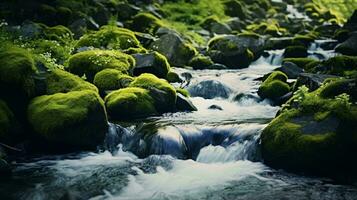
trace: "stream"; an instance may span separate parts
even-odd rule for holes
[[[279,108],[271,105],[269,101],[259,99],[256,93],[260,83],[256,79],[280,66],[283,50],[269,51],[270,57],[261,57],[248,68],[237,70],[201,70],[175,69],[179,74],[190,73],[192,77],[188,90],[195,91],[193,87],[199,87],[199,96],[190,97],[193,103],[199,110],[195,112],[167,114],[132,123],[118,124],[110,123],[108,134],[104,147],[99,153],[82,152],[65,155],[37,157],[14,163],[15,169],[12,177],[0,184],[1,199],[91,199],[95,200],[112,199],[239,199],[356,199],[357,190],[354,186],[338,185],[328,179],[307,177],[272,169],[263,164],[259,150],[259,135],[267,124],[276,114]],[[327,57],[332,53],[322,51],[318,44],[313,44],[309,51],[311,55],[317,54]],[[206,86],[201,82],[212,81],[216,85],[226,88],[227,93],[217,97],[215,93],[222,91],[211,85]],[[200,97],[206,95],[210,98]]]

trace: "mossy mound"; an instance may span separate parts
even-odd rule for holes
[[[322,67],[319,67],[314,69],[316,73],[317,72],[342,76],[350,77],[353,78],[357,78],[357,56],[345,56],[341,55],[343,56],[336,56],[329,59],[325,61],[323,61],[318,65]]]
[[[174,108],[176,101],[176,92],[175,88],[166,81],[167,80],[157,78],[155,75],[149,74],[142,74],[133,81],[130,85],[130,87],[136,87],[143,88],[149,90],[150,94],[155,100],[155,106],[157,111],[162,113],[165,112],[169,112],[174,110]]]
[[[56,25],[58,26],[49,27],[45,26],[44,33],[45,39],[58,41],[59,42],[63,44],[65,44],[73,40],[73,34],[67,27],[60,25]]]
[[[330,98],[325,98],[326,89],[330,87],[335,87],[330,85],[336,83],[330,82],[314,92],[308,93],[301,89],[297,92],[277,118],[274,119],[264,130],[262,134],[262,154],[265,162],[273,167],[282,168],[294,171],[327,176],[342,180],[355,179],[357,174],[355,170],[356,164],[353,160],[354,152],[356,152],[357,137],[356,133],[357,123],[357,106],[351,103],[348,97],[342,94],[338,96],[328,95]]]
[[[98,88],[101,92],[109,91],[112,90],[116,90],[127,87],[127,86],[135,79],[130,76],[123,74],[119,71],[115,69],[104,69],[95,75],[94,82],[93,82]]]
[[[133,87],[129,87],[112,92],[106,96],[105,101],[105,105],[106,105],[109,117],[113,120],[123,120],[139,118],[145,117],[157,114],[154,104],[154,99],[150,95],[148,90],[141,88]]]
[[[211,67],[214,63],[211,59],[210,57],[202,55],[197,55],[199,56],[196,56],[192,59],[191,60],[188,65],[192,67],[194,69],[207,69]]]
[[[304,46],[289,46],[285,49],[284,53],[284,57],[287,58],[304,58],[308,56],[308,51],[306,47]]]
[[[58,63],[62,64],[63,63],[69,58],[71,49],[70,51],[70,47],[62,44],[57,41],[53,40],[45,40],[42,39],[34,41],[31,43],[31,47],[35,50],[32,51],[36,54],[41,54],[48,55],[48,53],[50,57],[55,59],[57,62]]]
[[[77,74],[75,75],[81,76],[85,75],[88,81],[92,82],[96,73],[104,69],[108,68],[115,69],[125,74],[131,69],[135,66],[135,60],[132,56],[113,50],[89,50],[91,51],[86,51],[78,53],[70,57],[68,61],[68,70],[72,73]]]
[[[80,38],[80,39],[76,45],[76,49],[78,49],[82,47],[92,47],[104,49],[112,49],[123,50],[131,48],[136,48],[140,47],[140,43],[133,32],[131,30],[123,28],[120,28],[112,26],[103,26],[99,31],[87,34]]]
[[[95,92],[98,93],[98,89],[92,84],[75,75],[60,69],[52,69],[48,74],[46,77],[46,83],[47,89],[46,94],[51,95],[49,94],[61,93],[65,93],[73,91],[77,91],[90,90]]]
[[[319,62],[318,60],[311,58],[287,58],[283,59],[283,62],[290,62],[296,64],[297,66],[306,70],[310,68],[309,65],[316,64],[320,63]]]
[[[265,98],[267,98],[276,101],[281,97],[286,94],[290,91],[290,86],[286,83],[287,79],[287,76],[283,73],[279,71],[275,71],[269,75],[267,79],[263,82],[259,88],[258,93],[260,97]]]
[[[141,74],[146,73],[150,73],[160,78],[166,78],[168,73],[169,72],[171,67],[167,60],[165,56],[157,52],[150,52],[152,53],[144,54],[134,54],[133,56],[136,60],[136,64],[133,70],[133,75],[138,76]]]
[[[54,144],[55,146],[59,146],[63,145],[81,149],[92,149],[102,142],[107,131],[107,122],[106,113],[103,101],[96,92],[88,90],[63,93],[59,93],[51,95],[40,96],[33,99],[30,103],[28,109],[28,120],[38,137],[49,143],[48,145]]]
[[[304,35],[296,35],[293,39],[293,44],[296,45],[302,45],[307,47],[313,42],[314,42],[317,37],[315,33],[311,32],[311,33]]]
[[[130,28],[134,30],[139,32],[143,32],[153,34],[155,33],[157,29],[164,26],[160,19],[153,15],[149,13],[139,13],[132,18],[132,21],[130,25]]]
[[[259,24],[254,24],[247,26],[247,30],[252,31],[259,34],[264,35],[270,35],[274,37],[276,37],[281,36],[287,33],[287,31],[285,28],[281,28],[277,20],[271,20],[267,22],[262,22]]]
[[[182,80],[178,74],[175,72],[171,71],[167,74],[166,79],[168,82],[173,83],[182,82]]]
[[[34,91],[34,81],[32,77],[35,74],[36,70],[33,57],[29,52],[23,49],[18,48],[14,47],[8,47],[4,46],[0,51],[0,84],[1,90],[5,90],[9,88],[14,88],[14,90],[18,90],[30,96]]]

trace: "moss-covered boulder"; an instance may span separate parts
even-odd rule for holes
[[[154,99],[150,95],[150,91],[142,88],[133,87],[129,87],[112,92],[106,96],[105,100],[105,104],[108,112],[108,116],[113,120],[123,120],[140,118],[149,116],[154,115],[158,113],[155,108]]]
[[[307,70],[311,68],[317,64],[319,63],[319,61],[315,59],[311,58],[285,58],[284,60],[283,58],[283,63],[288,62],[293,63],[299,67],[303,69]]]
[[[300,45],[298,46],[289,46],[285,49],[284,53],[284,57],[287,58],[304,58],[308,56],[308,49],[304,46],[300,46]]]
[[[56,25],[58,26],[49,27],[45,26],[44,31],[44,38],[50,40],[54,40],[59,42],[63,44],[67,44],[69,42],[73,40],[73,34],[67,27],[60,25]]]
[[[115,69],[125,74],[127,74],[135,65],[135,60],[132,56],[119,52],[121,51],[109,50],[89,50],[91,51],[86,51],[78,53],[70,57],[68,61],[68,70],[72,73],[77,74],[75,75],[81,76],[85,75],[88,81],[92,82],[96,73],[104,69],[108,68]]]
[[[220,63],[225,65],[230,68],[245,68],[249,66],[252,61],[253,61],[261,55],[264,49],[264,45],[265,43],[263,39],[259,36],[254,34],[242,34],[237,36],[235,35],[230,35],[218,36],[210,40],[208,44],[208,54],[214,62]]]
[[[224,2],[223,0],[224,7],[224,11],[226,15],[233,17],[238,17],[242,20],[245,20],[247,16],[245,5],[240,1],[236,0],[225,0]]]
[[[116,90],[127,87],[134,79],[134,78],[128,75],[124,74],[119,71],[115,69],[104,69],[95,75],[93,83],[102,93],[106,91]]]
[[[98,93],[98,89],[92,84],[75,75],[60,69],[52,69],[46,76],[46,94],[65,93],[73,91],[76,91],[91,90]]]
[[[150,73],[160,78],[166,78],[168,73],[170,70],[170,65],[167,60],[166,57],[161,54],[157,52],[150,52],[152,53],[142,54],[134,54],[133,57],[134,57],[136,61],[136,65],[133,69],[133,75],[138,76],[141,74],[146,73]]]
[[[169,72],[166,77],[166,80],[170,83],[176,83],[181,82],[183,81],[177,73],[173,71],[169,71]]]
[[[12,136],[13,135],[11,135],[14,129],[15,123],[15,117],[13,113],[6,103],[6,102],[0,99],[0,137],[1,141],[7,141],[11,140]]]
[[[137,87],[147,89],[152,97],[155,101],[155,107],[157,111],[161,113],[173,111],[175,107],[176,101],[176,92],[175,88],[166,81],[167,80],[157,78],[155,75],[149,74],[142,74],[133,81],[130,85],[130,87]]]
[[[93,47],[98,48],[124,50],[130,48],[136,48],[140,47],[140,43],[133,32],[130,30],[124,28],[120,28],[112,26],[103,26],[101,29],[95,32],[87,34],[80,38],[80,39],[76,45],[76,49],[78,49],[82,47]]]
[[[166,57],[171,65],[171,66],[180,67],[185,66],[197,53],[196,49],[191,45],[187,42],[182,39],[178,34],[174,33],[170,33],[162,35],[158,40],[157,40],[150,45],[150,49],[154,50],[160,53]]]
[[[274,101],[278,101],[279,99],[290,91],[290,87],[287,83],[287,76],[283,73],[279,71],[274,71],[276,72],[271,73],[265,81],[260,86],[258,91],[258,95],[263,98],[267,98],[272,100]]]
[[[153,34],[157,31],[157,29],[164,26],[160,19],[153,15],[149,13],[139,13],[132,18],[132,21],[130,25],[130,28],[136,31],[141,32]]]
[[[209,69],[214,63],[211,59],[210,57],[202,55],[198,55],[196,56],[190,60],[189,64],[188,65],[192,67],[194,69]]]
[[[310,67],[310,71],[315,72],[313,73],[329,74],[347,77],[353,78],[357,78],[357,56],[349,56],[339,55],[341,56],[336,56],[328,59],[317,64],[312,67]]]
[[[95,91],[88,90],[76,91],[65,93],[60,93],[49,95],[40,96],[33,99],[28,106],[28,120],[37,136],[49,145],[59,146],[63,145],[80,149],[92,149],[104,141],[104,138],[107,131],[107,122],[106,113],[103,100],[98,95]]]
[[[355,180],[357,174],[355,170],[357,166],[353,159],[356,149],[357,135],[356,131],[357,125],[357,106],[350,100],[346,94],[336,96],[330,95],[329,96],[321,95],[326,88],[331,87],[332,82],[323,86],[314,92],[307,93],[306,89],[301,88],[289,102],[280,115],[271,122],[264,130],[261,137],[262,143],[262,153],[265,163],[277,168],[282,168],[294,171],[338,178],[345,181],[351,180]]]

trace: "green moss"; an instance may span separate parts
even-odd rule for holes
[[[7,138],[13,125],[14,121],[14,115],[10,109],[7,105],[6,102],[0,99],[0,138],[3,140],[7,140],[3,138]]]
[[[356,95],[357,91],[354,91],[354,95],[352,90],[356,88],[356,86],[354,87],[351,86],[356,83],[351,82],[351,80],[345,79],[341,79],[337,80],[331,79],[333,80],[329,80],[325,81],[323,86],[319,88],[319,95],[323,98],[333,98],[339,95],[344,93],[348,93],[349,95],[354,96]]]
[[[28,108],[28,119],[34,130],[39,136],[48,142],[58,145],[62,144],[80,148],[94,148],[103,141],[107,130],[107,120],[103,101],[94,91],[84,90],[65,93],[59,93],[51,95],[40,96],[33,99]]]
[[[99,31],[84,35],[85,36],[81,37],[76,46],[77,49],[81,47],[90,47],[110,49],[118,49],[123,50],[131,48],[138,48],[140,47],[140,43],[133,32],[129,30],[124,28],[120,28],[112,26],[103,26]]]
[[[285,49],[284,53],[284,57],[287,58],[304,58],[308,56],[308,51],[306,47],[304,46],[289,46]]]
[[[287,76],[283,73],[279,71],[278,71],[271,73],[267,79],[263,82],[259,88],[258,93],[262,98],[267,98],[269,99],[276,100],[286,94],[290,91],[290,86],[286,83],[287,79]]]
[[[118,70],[123,73],[126,73],[135,66],[135,60],[132,56],[122,53],[118,51],[110,50],[89,50],[91,51],[86,51],[78,53],[70,57],[68,61],[68,70],[72,73],[77,74],[75,75],[81,76],[85,75],[90,82],[92,82],[96,73],[104,69],[109,68]]]
[[[357,57],[355,56],[345,56],[341,55],[343,56],[336,56],[331,58],[327,60],[322,62],[322,64],[325,68],[325,73],[342,76],[345,76],[353,78],[357,77],[356,75],[355,77],[357,70]]]
[[[163,112],[172,111],[176,103],[176,92],[175,88],[166,81],[167,80],[157,78],[155,75],[149,74],[142,74],[133,81],[130,85],[130,87],[138,87],[146,89],[150,91],[150,94],[155,100],[156,111]]]
[[[59,43],[59,42],[52,40],[41,40],[32,41],[31,46],[34,50],[32,51],[37,54],[50,54],[50,57],[55,59],[57,62],[62,63],[69,58],[71,51],[72,50],[68,49],[68,46],[64,46]]]
[[[121,52],[132,55],[133,54],[144,54],[148,53],[148,50],[142,47],[136,47],[138,48],[134,47],[130,47],[130,48],[124,50]]]
[[[154,34],[158,28],[162,27],[164,26],[160,19],[149,13],[140,13],[138,14],[132,18],[131,27],[130,25],[131,29],[132,29],[139,32],[142,32]]]
[[[176,88],[176,92],[181,94],[186,97],[190,97],[190,92],[189,94],[188,90],[181,88]]]
[[[225,0],[224,2],[223,0],[224,7],[225,5],[224,10],[225,14],[232,17],[239,17],[241,20],[245,20],[246,18],[246,9],[244,5],[241,1],[235,0]]]
[[[123,74],[119,71],[115,69],[104,69],[96,74],[94,80],[94,85],[96,85],[100,91],[104,91],[117,90],[128,86],[134,79],[131,77],[127,75]]]
[[[171,83],[183,82],[182,81],[180,77],[176,72],[170,71],[167,75],[166,80]]]
[[[205,56],[201,55],[199,55],[195,57],[191,59],[191,60],[188,65],[192,67],[194,68],[192,69],[206,69],[210,67],[210,66],[214,64],[212,60],[211,61],[210,57]]]
[[[47,27],[44,29],[44,33],[45,39],[58,41],[59,42],[63,44],[65,44],[73,40],[73,34],[67,27],[60,25],[56,25],[58,26],[51,27]]]
[[[36,72],[36,68],[35,68],[33,56],[26,50],[14,47],[8,47],[4,46],[0,51],[0,82],[2,86],[6,87],[10,87],[17,88],[29,95],[33,93],[34,87],[34,81],[32,77]]]
[[[105,98],[105,102],[107,109],[109,117],[114,120],[123,120],[137,118],[145,117],[157,114],[154,104],[154,99],[150,95],[148,90],[140,88],[133,87],[129,87],[115,91],[111,93]]]
[[[90,83],[85,81],[81,78],[77,76],[63,70],[59,69],[54,69],[49,72],[49,73],[46,80],[47,86],[47,94],[64,93],[75,91],[91,90],[97,93],[99,91],[98,90],[95,86]]]
[[[317,37],[315,34],[316,33],[308,33],[310,34],[302,35],[296,35],[293,39],[293,44],[296,45],[302,45],[307,47],[311,44],[310,43],[314,42]]]
[[[316,59],[310,58],[286,58],[282,60],[284,61],[282,62],[291,62],[295,64],[301,68],[305,69],[308,64],[318,61]]]
[[[276,37],[284,35],[287,31],[285,28],[281,28],[277,20],[269,20],[266,22],[262,22],[259,24],[254,24],[247,26],[247,30],[264,35],[270,35]]]

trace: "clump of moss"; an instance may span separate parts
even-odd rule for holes
[[[319,95],[323,98],[333,98],[344,93],[349,95],[352,99],[352,100],[356,100],[357,98],[356,81],[354,81],[350,79],[336,79],[338,80],[331,79],[333,80],[329,80],[325,81],[323,87],[319,88]]]
[[[131,48],[138,48],[140,47],[140,43],[133,32],[130,30],[124,28],[120,28],[112,26],[103,26],[99,31],[87,34],[80,38],[80,39],[76,45],[76,49],[83,47],[91,47],[109,49],[114,49],[123,50]]]
[[[296,46],[289,46],[285,49],[284,53],[284,57],[287,58],[304,58],[308,56],[308,51],[306,47],[305,46],[301,46],[300,45]]]
[[[137,61],[133,73],[136,77],[137,76],[143,73],[149,73],[153,74],[158,77],[162,78],[166,78],[167,75],[171,68],[170,65],[165,56],[157,52],[151,52],[153,53],[145,54],[138,54],[134,55]],[[147,60],[151,60],[151,62],[147,62]],[[145,59],[146,56],[149,59]]]
[[[190,97],[190,94],[188,90],[181,88],[176,88],[176,92],[180,94],[181,94],[186,97]]]
[[[259,34],[266,35],[270,35],[276,37],[284,35],[287,31],[285,28],[281,28],[277,20],[269,20],[266,22],[262,22],[259,24],[254,24],[247,26],[247,30],[252,31]]]
[[[118,70],[123,73],[127,74],[129,70],[135,66],[135,60],[132,56],[122,53],[118,51],[110,50],[89,50],[91,51],[86,51],[78,53],[70,57],[68,61],[68,70],[72,73],[77,74],[75,75],[81,76],[85,75],[88,81],[92,82],[96,73],[104,69],[109,68]]]
[[[83,91],[76,91],[65,93],[60,93],[49,95],[40,96],[33,99],[30,103],[28,109],[28,120],[32,126],[36,134],[50,144],[70,146],[76,148],[94,148],[103,141],[107,130],[107,122],[106,113],[103,102],[96,92],[89,90],[85,90]]]
[[[138,87],[146,89],[150,91],[150,95],[155,99],[155,106],[157,111],[162,112],[166,112],[171,111],[173,110],[176,103],[176,92],[175,88],[166,81],[167,80],[157,78],[155,75],[145,73],[136,78],[135,79],[129,86],[132,87]]]
[[[318,60],[311,58],[286,58],[282,60],[284,61],[282,62],[291,62],[295,64],[301,68],[306,69],[309,64],[318,62]]]
[[[140,13],[138,14],[132,18],[132,21],[130,26],[131,28],[132,29],[139,32],[143,32],[153,34],[155,33],[157,29],[164,26],[162,21],[160,19],[149,13]]]
[[[14,47],[8,47],[4,46],[0,51],[0,80],[1,86],[6,87],[16,88],[20,90],[30,96],[34,91],[34,81],[32,75],[36,74],[36,70],[33,57],[28,51],[20,48]]]
[[[135,54],[145,54],[149,52],[148,50],[142,47],[131,47],[129,48],[122,51],[122,52],[130,55]]]
[[[342,56],[337,56],[330,58],[327,60],[321,62],[313,68],[311,70],[312,72],[319,73],[329,74],[353,78],[357,77],[357,57],[352,56],[348,56],[340,55]]]
[[[130,87],[122,89],[110,93],[105,99],[105,105],[106,105],[109,117],[114,120],[122,120],[138,118],[145,117],[157,114],[154,104],[154,99],[150,95],[148,90],[140,88],[134,87]]]
[[[210,57],[205,56],[201,55],[198,55],[191,59],[191,60],[188,65],[192,67],[194,68],[192,69],[206,69],[213,65],[214,64]]]
[[[104,92],[105,91],[116,90],[127,87],[127,86],[135,79],[130,76],[123,74],[119,71],[115,69],[104,69],[96,74],[94,78],[94,85],[96,85],[100,91]]]
[[[271,73],[268,77],[261,85],[259,88],[258,93],[260,97],[274,100],[278,100],[281,97],[286,94],[290,91],[290,86],[286,83],[287,79],[287,76],[283,73],[279,71],[278,71]]]
[[[173,83],[182,82],[182,81],[179,75],[176,73],[172,71],[171,71],[167,74],[166,79],[167,81],[171,83]]]
[[[47,54],[49,53],[51,58],[55,59],[57,62],[58,63],[62,63],[69,58],[71,51],[72,50],[68,49],[68,46],[64,46],[60,43],[54,40],[44,40],[40,39],[40,40],[33,41],[31,44],[31,46],[34,50],[32,51],[37,54]]]
[[[47,92],[47,94],[64,93],[75,91],[91,90],[95,92],[98,92],[98,90],[95,86],[79,77],[63,70],[59,69],[52,69],[48,74],[46,78]]]
[[[73,34],[67,27],[60,25],[56,25],[58,26],[49,27],[45,27],[44,32],[45,39],[58,41],[59,42],[63,44],[65,44],[73,40]]]

